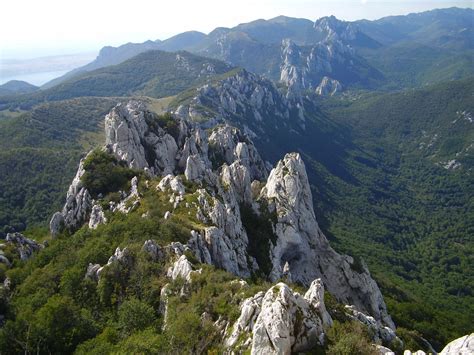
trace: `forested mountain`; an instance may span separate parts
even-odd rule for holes
[[[451,8],[435,10],[404,16],[392,16],[373,21],[361,21],[349,22],[338,20],[334,16],[324,17],[315,21],[280,16],[269,20],[259,20],[239,25],[233,28],[217,28],[207,35],[196,32],[185,32],[164,41],[148,41],[141,44],[126,44],[117,48],[105,47],[94,62],[52,82],[56,84],[81,73],[121,62],[147,50],[156,49],[175,51],[184,50],[225,61],[231,64],[269,77],[274,80],[284,80],[288,85],[287,45],[288,40],[296,46],[303,59],[298,63],[291,63],[299,79],[306,74],[319,82],[309,86],[313,89],[319,85],[323,77],[327,76],[340,82],[342,87],[383,88],[387,90],[416,87],[446,80],[459,79],[473,74],[472,56],[473,50],[472,9]]]

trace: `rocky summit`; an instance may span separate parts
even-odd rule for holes
[[[332,321],[324,306],[324,288],[343,304],[349,304],[351,314],[366,314],[373,319],[371,326],[381,330],[383,339],[390,341],[396,337],[393,331],[395,326],[387,311],[381,292],[364,264],[334,251],[319,227],[314,214],[312,197],[304,163],[299,153],[288,153],[269,171],[250,138],[235,127],[223,124],[205,130],[197,123],[175,116],[160,117],[146,109],[142,102],[131,101],[124,105],[118,104],[105,118],[106,145],[101,149],[135,172],[129,192],[121,192],[120,199],[105,206],[99,195],[93,197],[81,179],[87,172],[86,162],[92,153],[79,164],[78,171],[69,189],[63,210],[52,217],[50,225],[53,237],[66,230],[72,233],[86,224],[91,230],[108,221],[105,213],[128,213],[141,204],[140,183],[150,186],[150,181],[155,179],[159,182],[156,188],[172,203],[164,218],[168,218],[182,209],[193,215],[200,228],[191,231],[186,242],[177,249],[177,260],[168,273],[173,281],[179,276],[191,282],[188,273],[194,269],[185,256],[186,249],[198,263],[211,264],[244,279],[258,272],[272,282],[286,280],[309,288],[304,297],[294,292],[285,284],[277,284],[265,294],[258,294],[242,303],[240,317],[225,343],[230,347],[242,342],[240,331],[250,334],[252,353],[285,353],[308,350],[317,344],[324,344],[324,326],[330,326]],[[268,225],[267,239],[256,240],[261,233],[249,228],[246,219],[249,214]],[[99,280],[103,268],[99,265],[91,264],[85,272],[91,279]],[[116,262],[127,262],[126,249],[117,249],[106,265]],[[153,240],[143,246],[156,257],[159,253]],[[186,188],[187,183],[198,187],[191,194]]]

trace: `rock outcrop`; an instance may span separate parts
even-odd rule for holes
[[[338,80],[332,79],[326,76],[321,80],[321,82],[318,86],[315,91],[317,95],[324,96],[332,96],[341,91],[342,90],[342,86]]]
[[[80,163],[76,174],[68,190],[65,204],[61,212],[58,212],[54,214],[50,222],[50,231],[53,237],[57,236],[61,232],[65,229],[72,232],[80,228],[89,217],[92,207],[92,199],[87,189],[83,185],[81,179],[85,171],[83,166],[84,162],[84,158]]]
[[[103,210],[101,205],[95,204],[92,208],[89,221],[89,228],[94,229],[96,229],[100,224],[104,224],[107,222],[107,218],[106,218]]]
[[[271,247],[272,270],[270,276],[271,280],[279,280],[283,275],[283,266],[288,262],[293,281],[308,285],[316,278],[321,278],[329,291],[342,303],[355,305],[358,310],[368,313],[389,327],[394,329],[394,324],[389,316],[381,293],[377,285],[364,265],[358,265],[352,257],[338,254],[330,246],[326,238],[320,229],[316,220],[313,208],[311,192],[303,161],[298,153],[290,153],[285,156],[270,173],[268,180],[260,195],[260,200],[267,201],[269,211],[277,214],[277,221],[274,227],[277,239],[275,244]]]
[[[7,245],[11,246],[13,250],[18,256],[21,260],[25,261],[32,257],[34,253],[38,251],[44,247],[44,245],[26,237],[20,233],[8,233],[5,239],[6,245],[1,243],[0,248],[0,263],[5,263],[9,268],[11,265],[13,260],[9,260],[4,254],[3,248]]]
[[[332,323],[331,318],[325,309],[323,296],[324,289],[320,280],[315,280],[304,296],[292,290],[284,283],[279,283],[271,288],[266,293],[260,292],[252,297],[247,299],[242,303],[240,316],[232,328],[231,334],[225,341],[225,346],[239,350],[251,347],[251,354],[287,354],[307,351],[318,345],[324,344],[324,332],[323,325]]]
[[[446,345],[440,353],[440,355],[469,355],[474,354],[474,333],[471,333],[455,340]]]
[[[342,87],[341,83],[335,79],[342,78],[339,68],[344,67],[344,71],[357,71],[354,67],[355,54],[353,49],[336,38],[330,37],[312,46],[308,54],[307,48],[303,48],[297,45],[292,41],[288,39],[282,40],[281,50],[282,60],[280,76],[280,81],[287,85],[288,89],[288,97],[294,97],[300,95],[303,90],[315,90],[319,95],[328,93],[333,94],[336,90],[340,91]]]
[[[140,102],[131,101],[126,105],[117,105],[106,117],[107,150],[132,168],[143,170],[150,180],[162,176],[155,188],[167,197],[172,206],[163,217],[173,219],[178,208],[186,208],[200,226],[198,231],[192,231],[187,245],[170,245],[178,259],[170,271],[170,277],[188,277],[190,266],[183,250],[193,251],[198,262],[212,264],[241,277],[249,277],[264,265],[272,281],[285,280],[311,286],[312,291],[322,290],[319,285],[312,285],[313,280],[320,278],[327,288],[340,302],[353,305],[357,311],[372,316],[380,327],[394,328],[379,289],[364,265],[350,257],[338,254],[332,249],[317,223],[313,209],[312,198],[304,164],[297,153],[287,154],[268,175],[267,165],[262,160],[249,136],[229,124],[220,125],[204,130],[199,123],[191,122],[184,117],[168,116],[160,117],[146,110]],[[63,225],[70,230],[75,230],[88,221],[91,228],[105,222],[105,216],[98,203],[92,201],[80,178],[85,172],[81,161],[78,172],[68,192],[66,205],[61,214],[55,214],[51,222],[53,232]],[[236,94],[249,95],[241,100],[253,100],[255,106],[270,104],[274,98],[272,89],[264,90],[257,86],[249,85],[249,73],[241,73],[221,83],[216,100],[221,104],[225,102],[227,113],[235,109],[236,115],[241,113],[238,102],[232,101]],[[241,208],[246,208],[246,214],[252,213],[264,223],[269,223],[269,240],[262,240],[258,247],[268,251],[259,254],[250,248],[249,240],[259,237],[248,233],[242,219]],[[141,196],[138,190],[138,178],[133,177],[129,194],[122,193],[122,200],[117,204],[110,204],[111,213],[131,213],[140,203]],[[319,323],[309,324],[309,333],[323,324],[330,324],[330,319],[322,304],[315,303],[310,306],[317,311],[321,318]],[[155,260],[168,251],[157,248],[150,242],[143,247]],[[87,274],[97,280],[102,268],[92,263]],[[200,186],[188,196],[180,173],[194,186]],[[298,334],[291,349],[299,349],[305,341]],[[322,294],[306,295],[312,299],[321,299]],[[121,260],[120,254],[110,261]],[[148,218],[146,212],[141,217]]]

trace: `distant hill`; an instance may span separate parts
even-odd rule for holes
[[[199,32],[184,32],[164,41],[148,41],[141,44],[129,43],[116,48],[105,46],[95,61],[47,84],[43,88],[51,87],[81,73],[110,65],[117,64],[145,51],[158,49],[169,51],[185,50],[208,57],[218,59],[276,80],[284,79],[285,85],[290,85],[285,71],[294,70],[299,74],[295,80],[301,80],[302,74],[310,85],[302,85],[304,90],[314,90],[325,76],[338,81],[345,88],[381,88],[387,90],[417,87],[447,80],[461,79],[474,74],[472,59],[474,52],[472,9],[449,8],[435,10],[403,16],[392,16],[373,21],[364,20],[352,22],[338,20],[333,16],[324,17],[314,21],[281,16],[268,20],[261,19],[230,28],[218,27],[207,35]],[[284,41],[289,40],[297,47],[301,59],[299,65],[285,63],[286,58]],[[324,47],[331,48],[324,54]]]
[[[12,80],[2,85],[0,85],[0,96],[3,95],[19,94],[26,93],[30,93],[35,91],[38,90],[38,87],[34,85],[28,83],[28,82],[16,80]]]
[[[155,50],[142,53],[120,64],[98,69],[75,76],[56,86],[33,94],[6,98],[0,101],[0,108],[16,107],[30,108],[36,104],[45,101],[63,100],[78,97],[98,97],[121,96],[148,96],[156,98],[170,96],[195,86],[205,84],[210,78],[221,75],[233,69],[230,65],[220,61],[199,56],[183,51],[174,53]]]

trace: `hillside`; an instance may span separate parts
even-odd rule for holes
[[[401,16],[392,16],[373,21],[364,20],[351,22],[339,20],[333,16],[323,17],[314,21],[281,16],[268,20],[257,20],[230,28],[218,27],[207,35],[197,32],[185,32],[163,41],[148,41],[141,44],[126,44],[116,48],[105,47],[95,61],[70,73],[44,86],[50,87],[73,77],[98,68],[117,64],[145,51],[158,49],[169,51],[185,50],[211,58],[215,58],[276,80],[282,80],[286,85],[290,85],[287,73],[289,69],[285,41],[293,42],[302,60],[290,63],[297,75],[293,80],[305,82],[301,76],[307,76],[312,85],[303,85],[302,89],[314,90],[325,76],[338,81],[344,90],[354,88],[396,90],[412,87],[418,87],[443,81],[461,79],[473,75],[472,57],[473,45],[472,9],[449,8]]]
[[[308,162],[307,167],[313,193],[316,214],[323,229],[341,250],[365,259],[389,295],[389,306],[396,320],[404,327],[418,330],[438,347],[449,339],[467,332],[469,328],[469,312],[459,311],[459,301],[468,309],[472,306],[472,276],[467,276],[473,265],[469,255],[473,247],[469,237],[472,232],[472,146],[474,130],[471,119],[472,105],[470,98],[473,89],[471,80],[457,81],[420,90],[412,90],[395,94],[373,94],[296,102],[276,93],[271,84],[251,75],[239,75],[193,93],[197,96],[176,97],[180,106],[176,113],[202,122],[216,116],[249,131],[255,137],[268,137],[255,142],[265,158],[273,160],[286,151],[299,151]],[[259,92],[258,100],[252,99],[252,92]],[[410,309],[423,308],[416,314]]]
[[[37,90],[38,88],[37,86],[30,84],[24,81],[12,80],[8,82],[1,85],[0,86],[0,96],[5,95],[9,95],[27,93],[33,92]]]
[[[0,331],[0,349],[7,354],[32,349],[65,353],[115,352],[162,352],[251,351],[255,353],[287,353],[291,351],[339,351],[349,346],[367,355],[382,345],[403,349],[376,283],[363,263],[334,251],[319,228],[314,215],[304,163],[298,153],[289,153],[268,173],[251,140],[234,127],[220,124],[208,130],[170,115],[158,116],[146,110],[141,102],[132,101],[113,108],[105,119],[106,146],[91,152],[81,163],[68,191],[64,208],[51,219],[51,239],[43,234],[41,244],[17,233],[8,234],[2,257],[2,307],[0,311],[7,319]],[[412,345],[416,339],[407,335],[406,341]],[[281,337],[285,332],[294,336]]]
[[[82,98],[38,105],[32,110],[0,121],[0,184],[0,233],[2,237],[14,230],[22,230],[26,227],[44,223],[48,216],[60,206],[64,192],[73,176],[77,161],[85,151],[96,145],[103,137],[98,133],[104,115],[117,101],[116,99]]]
[[[336,122],[349,128],[355,149],[351,150],[344,164],[351,177],[324,170],[319,161],[314,161],[317,176],[325,182],[315,183],[328,188],[319,190],[321,196],[315,209],[325,216],[322,228],[335,237],[333,242],[343,250],[353,252],[364,257],[389,296],[388,305],[397,324],[417,329],[429,339],[447,339],[453,334],[468,330],[472,312],[473,266],[471,257],[473,250],[473,203],[472,146],[474,139],[474,128],[469,114],[474,109],[470,95],[474,89],[471,79],[439,85],[421,90],[389,95],[373,95],[324,104],[324,111]]]
[[[211,78],[225,73],[231,70],[231,66],[219,61],[198,56],[185,52],[172,53],[160,51],[148,51],[119,64],[99,69],[79,75],[51,88],[29,95],[20,95],[7,97],[0,99],[0,107],[14,107],[29,108],[44,101],[54,101],[80,97],[110,97],[139,95],[154,97],[162,97],[171,96],[189,88],[206,83]]]

